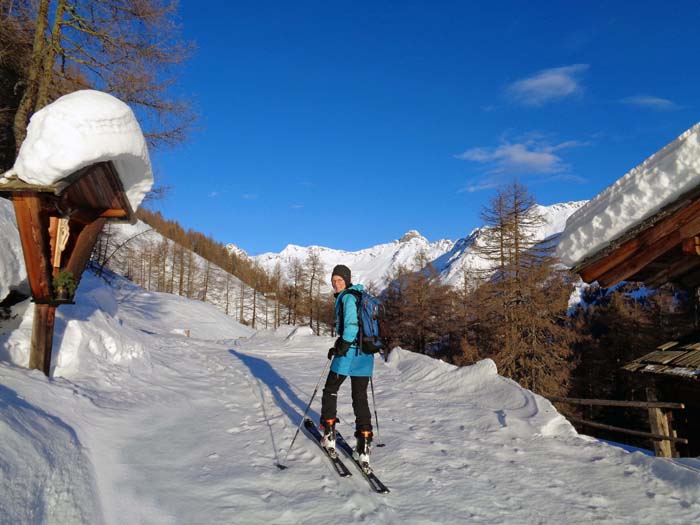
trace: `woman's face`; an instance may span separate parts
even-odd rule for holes
[[[333,275],[331,280],[332,286],[336,294],[340,292],[346,288],[346,284],[343,278],[339,276],[335,275]]]

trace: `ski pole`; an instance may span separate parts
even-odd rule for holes
[[[282,470],[288,468],[285,464],[289,454],[290,450],[291,450],[296,439],[302,424],[311,405],[316,395],[321,382],[331,362],[330,358],[326,363],[319,379],[307,406],[303,414],[300,422],[297,428],[294,436],[287,450],[284,463],[277,463],[277,467]]]
[[[380,442],[379,435],[379,425],[377,412],[376,408],[376,404],[374,390],[372,377],[370,375],[370,381],[372,397],[373,406],[375,417],[376,426],[377,432],[377,447],[381,447],[385,446],[385,444]]]

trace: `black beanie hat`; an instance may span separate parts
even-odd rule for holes
[[[343,265],[336,265],[332,272],[332,276],[336,275],[341,277],[345,281],[346,287],[351,286],[351,270],[347,266]]]

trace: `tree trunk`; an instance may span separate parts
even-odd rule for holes
[[[42,70],[42,66],[46,43],[45,37],[48,26],[48,20],[50,0],[40,0],[37,11],[37,15],[31,61],[27,77],[27,84],[15,115],[13,129],[15,139],[16,151],[19,152],[20,147],[26,136],[26,131],[30,116],[35,111],[37,98],[38,84],[38,78]]]

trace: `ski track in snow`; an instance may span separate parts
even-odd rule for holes
[[[315,337],[305,327],[261,331],[248,338],[213,341],[183,337],[144,313],[144,297],[132,291],[122,294],[118,313],[124,324],[143,333],[148,349],[148,365],[102,363],[91,377],[56,378],[49,383],[40,374],[0,364],[0,384],[19,393],[25,402],[59,418],[67,428],[73,429],[94,469],[94,490],[100,502],[92,513],[102,513],[105,523],[421,523],[697,523],[700,519],[700,475],[666,461],[625,451],[577,434],[546,400],[497,375],[489,360],[461,369],[398,349],[386,364],[378,359],[374,381],[380,425],[377,440],[387,446],[374,448],[373,466],[392,492],[387,495],[374,494],[348,460],[354,476],[342,480],[302,429],[286,460],[287,470],[275,468],[284,457],[325,363],[325,353],[332,339]],[[348,380],[341,389],[339,404],[340,430],[350,438],[354,428]],[[318,421],[322,383],[308,416]]]

